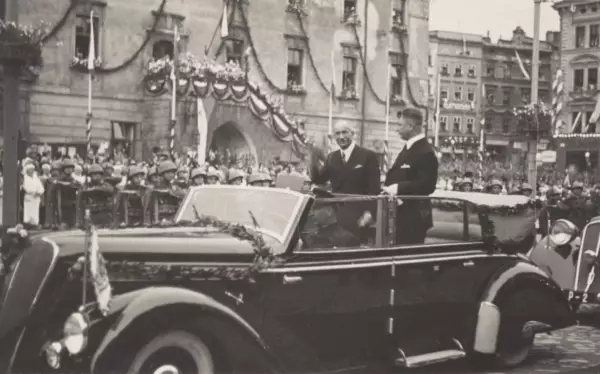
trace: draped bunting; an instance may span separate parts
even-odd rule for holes
[[[180,95],[188,94],[203,99],[210,95],[218,101],[232,100],[238,103],[245,103],[254,116],[270,129],[277,139],[284,142],[292,142],[292,150],[300,156],[306,154],[307,140],[304,131],[299,128],[292,117],[285,114],[281,104],[275,99],[267,96],[258,86],[236,76],[232,78],[223,73],[214,73],[207,68],[205,72],[186,72],[180,71],[180,77],[177,90]],[[159,96],[164,94],[171,88],[168,79],[171,70],[165,68],[166,63],[162,63],[161,69],[148,72],[143,81],[144,88],[150,95]],[[221,68],[213,62],[210,69]]]

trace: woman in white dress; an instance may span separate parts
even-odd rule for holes
[[[41,199],[44,193],[44,187],[40,179],[37,175],[33,164],[29,163],[24,166],[24,175],[22,188],[24,192],[24,201],[23,220],[25,224],[36,226],[39,224],[39,211]]]

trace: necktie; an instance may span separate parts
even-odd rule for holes
[[[346,164],[347,160],[347,157],[345,152],[342,152],[342,163],[345,164]]]

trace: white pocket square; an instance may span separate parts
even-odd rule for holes
[[[401,167],[401,169],[406,169],[410,168],[410,165],[406,164],[403,164]]]
[[[353,168],[356,169],[361,168],[364,166],[360,164],[357,165]]]

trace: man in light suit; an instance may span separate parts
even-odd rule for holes
[[[404,149],[400,152],[387,174],[383,189],[385,193],[393,196],[402,195],[428,196],[435,191],[438,175],[438,161],[433,148],[423,134],[423,117],[419,110],[412,108],[407,108],[401,112],[397,132],[406,142]],[[433,226],[431,202],[424,199],[418,200],[406,199],[397,207],[396,222],[396,238],[397,244],[419,244],[424,243],[427,231]]]

